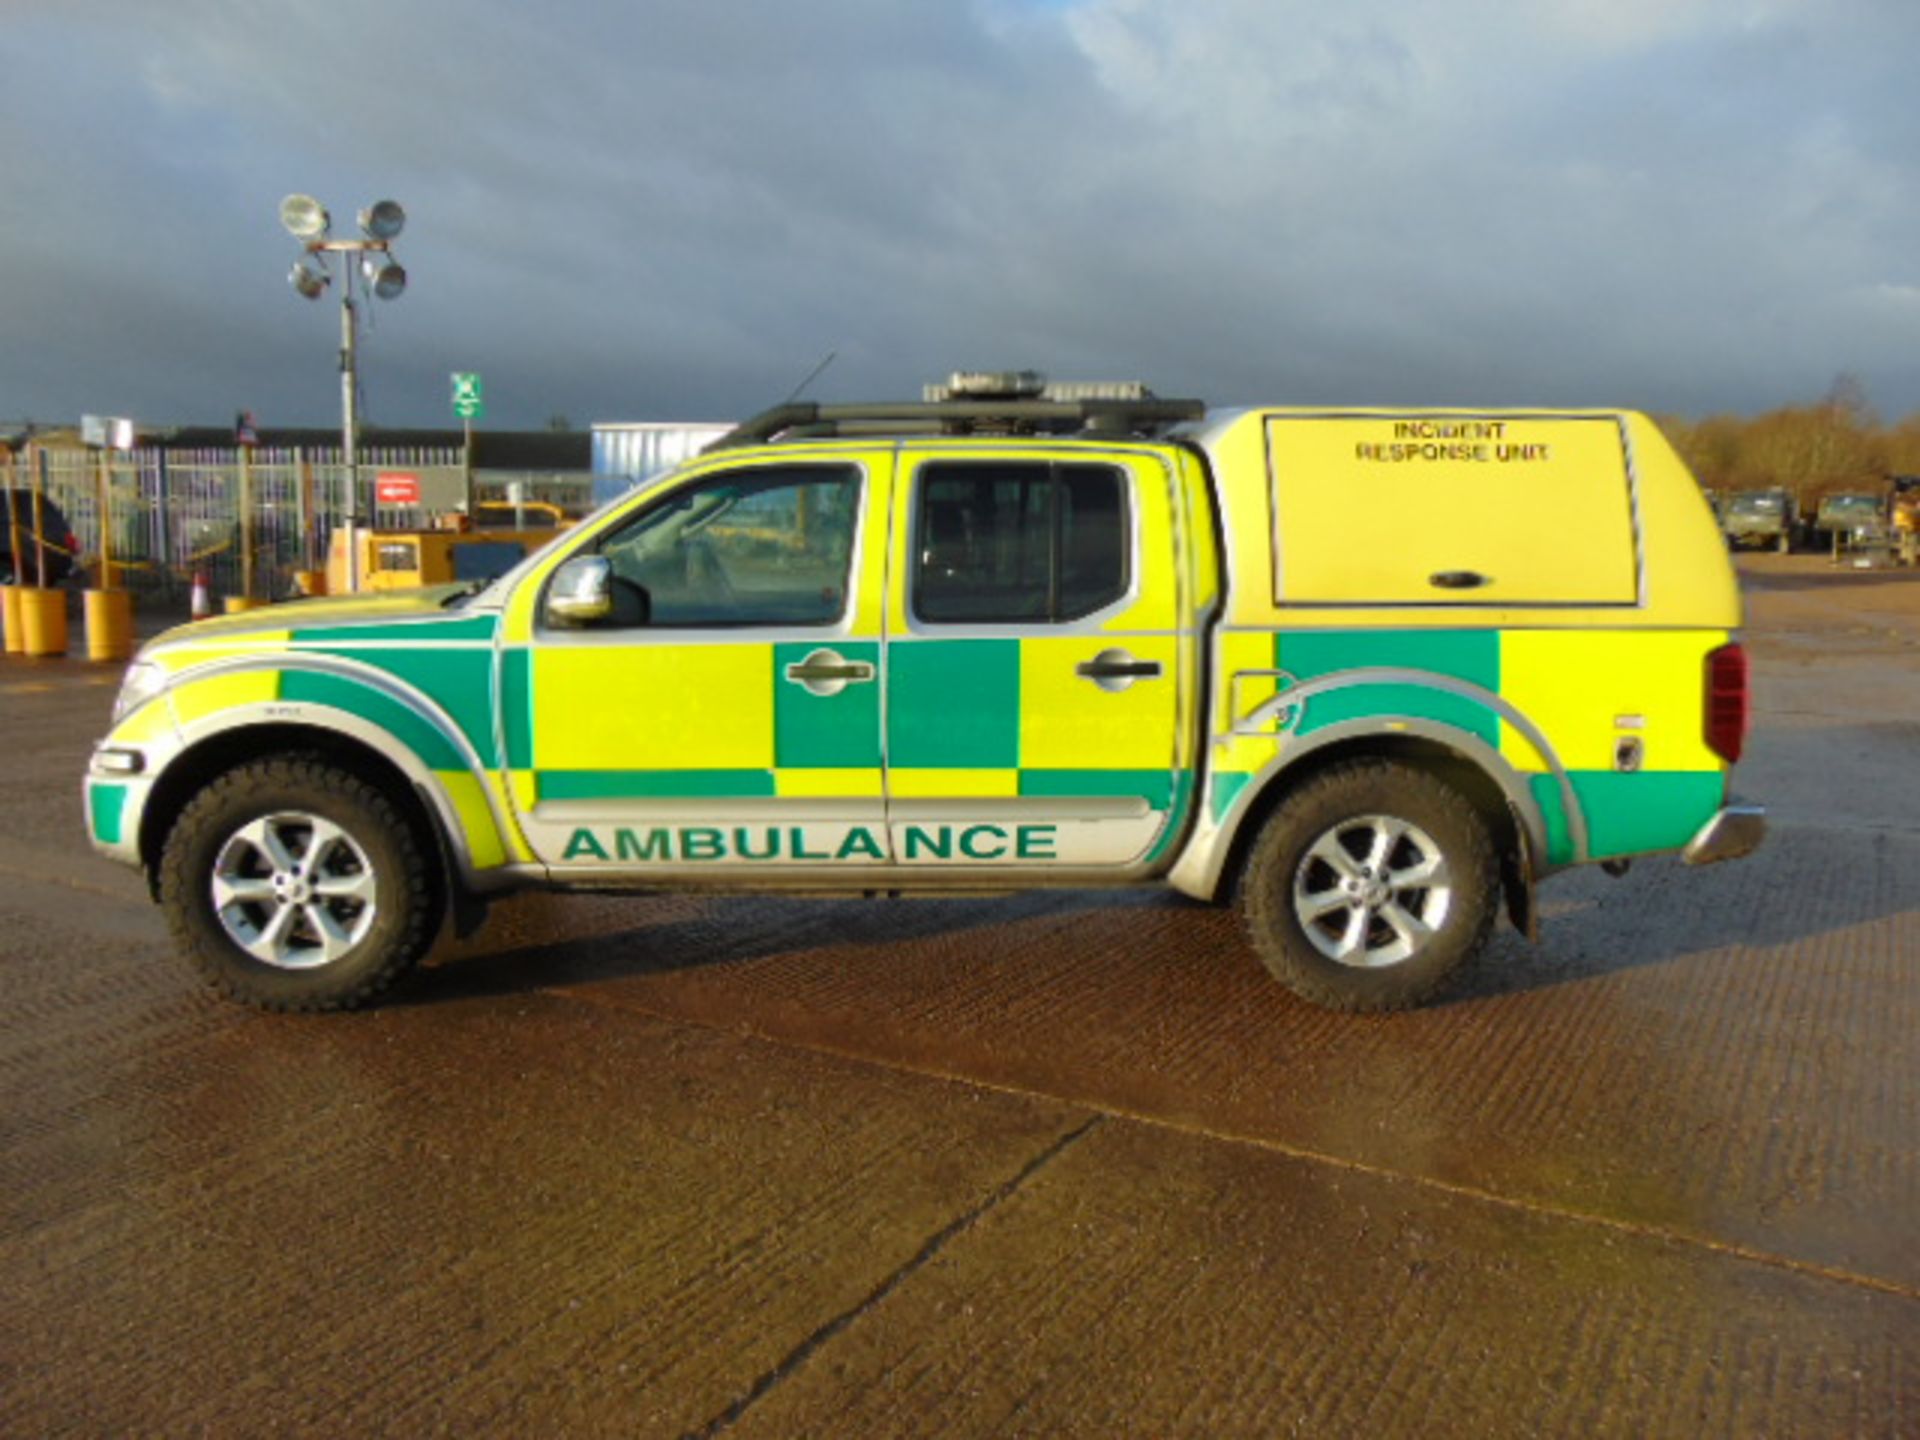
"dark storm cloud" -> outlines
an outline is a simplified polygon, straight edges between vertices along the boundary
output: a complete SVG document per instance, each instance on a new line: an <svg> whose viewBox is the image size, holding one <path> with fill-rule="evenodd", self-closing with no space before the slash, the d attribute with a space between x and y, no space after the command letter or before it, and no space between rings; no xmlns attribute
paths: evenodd
<svg viewBox="0 0 1920 1440"><path fill-rule="evenodd" d="M310 189L350 225L350 208L390 193L408 204L408 295L377 310L364 352L369 415L394 424L442 419L448 370L482 370L496 421L730 417L778 398L830 348L840 353L819 394L904 396L954 366L1033 364L1064 376L1128 376L1215 399L1624 403L1676 409L1757 408L1816 395L1837 369L1857 371L1886 411L1920 408L1919 115L1900 71L1920 32L1910 5L1751 0L1567 0L1535 6L1366 0L1338 7L1254 0L946 4L825 0L806 7L354 0L323 7L176 0L165 6L67 1L9 8L0 107L8 180L0 414L63 420L82 410L208 420L245 404L273 422L331 419L338 306L302 303L283 282L295 249L273 218L281 194Z"/></svg>

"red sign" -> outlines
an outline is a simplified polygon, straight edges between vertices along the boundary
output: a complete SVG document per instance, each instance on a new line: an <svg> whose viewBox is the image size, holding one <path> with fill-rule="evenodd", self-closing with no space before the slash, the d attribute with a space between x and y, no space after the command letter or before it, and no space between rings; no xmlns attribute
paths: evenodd
<svg viewBox="0 0 1920 1440"><path fill-rule="evenodd" d="M376 502L385 505L418 505L421 499L421 489L418 474L403 472L378 472L376 479Z"/></svg>

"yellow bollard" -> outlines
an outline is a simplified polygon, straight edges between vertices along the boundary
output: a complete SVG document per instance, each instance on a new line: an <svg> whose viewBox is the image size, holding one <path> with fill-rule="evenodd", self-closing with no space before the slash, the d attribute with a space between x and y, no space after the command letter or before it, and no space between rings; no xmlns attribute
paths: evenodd
<svg viewBox="0 0 1920 1440"><path fill-rule="evenodd" d="M121 589L90 589L82 593L88 658L94 660L124 660L132 655L133 609L131 592Z"/></svg>
<svg viewBox="0 0 1920 1440"><path fill-rule="evenodd" d="M241 595L230 595L223 598L224 613L234 614L264 607L268 602Z"/></svg>
<svg viewBox="0 0 1920 1440"><path fill-rule="evenodd" d="M68 638L66 592L58 589L18 586L21 615L24 653L30 656L57 656L66 654Z"/></svg>
<svg viewBox="0 0 1920 1440"><path fill-rule="evenodd" d="M25 647L23 621L19 598L21 586L0 584L0 631L3 631L4 649L5 653L22 653Z"/></svg>

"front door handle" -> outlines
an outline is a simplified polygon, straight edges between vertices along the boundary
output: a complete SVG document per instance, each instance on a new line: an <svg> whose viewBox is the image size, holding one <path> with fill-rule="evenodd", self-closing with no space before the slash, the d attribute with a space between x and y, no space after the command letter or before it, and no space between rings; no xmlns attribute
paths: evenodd
<svg viewBox="0 0 1920 1440"><path fill-rule="evenodd" d="M866 662L850 661L831 649L821 648L810 653L802 660L789 665L785 672L787 680L800 685L810 693L819 696L830 696L838 693L851 683L863 683L873 681L875 673L874 665Z"/></svg>
<svg viewBox="0 0 1920 1440"><path fill-rule="evenodd" d="M1136 660L1124 649L1110 649L1102 652L1092 660L1083 662L1076 666L1076 675L1090 679L1103 690L1110 692L1124 691L1138 679L1159 677L1163 672L1161 662L1151 660Z"/></svg>
<svg viewBox="0 0 1920 1440"><path fill-rule="evenodd" d="M1451 589L1475 589L1491 583L1492 577L1479 572L1468 570L1437 571L1429 577L1429 583L1436 588Z"/></svg>

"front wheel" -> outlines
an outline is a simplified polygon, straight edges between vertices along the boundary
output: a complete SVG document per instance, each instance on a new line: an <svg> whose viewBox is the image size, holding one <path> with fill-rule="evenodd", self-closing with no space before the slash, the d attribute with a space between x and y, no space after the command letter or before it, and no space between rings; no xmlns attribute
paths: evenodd
<svg viewBox="0 0 1920 1440"><path fill-rule="evenodd" d="M435 876L418 832L380 789L316 757L285 757L252 762L217 778L189 802L168 837L161 859L160 898L173 937L205 979L232 998L270 1010L340 1010L365 1003L414 966L432 942L439 917Z"/></svg>
<svg viewBox="0 0 1920 1440"><path fill-rule="evenodd" d="M1253 845L1239 893L1251 940L1268 970L1303 998L1342 1011L1379 1011L1411 1007L1429 998L1484 947L1496 914L1499 880L1493 845L1484 820L1458 792L1426 772L1395 762L1373 760L1340 764L1310 779L1281 804Z"/></svg>

